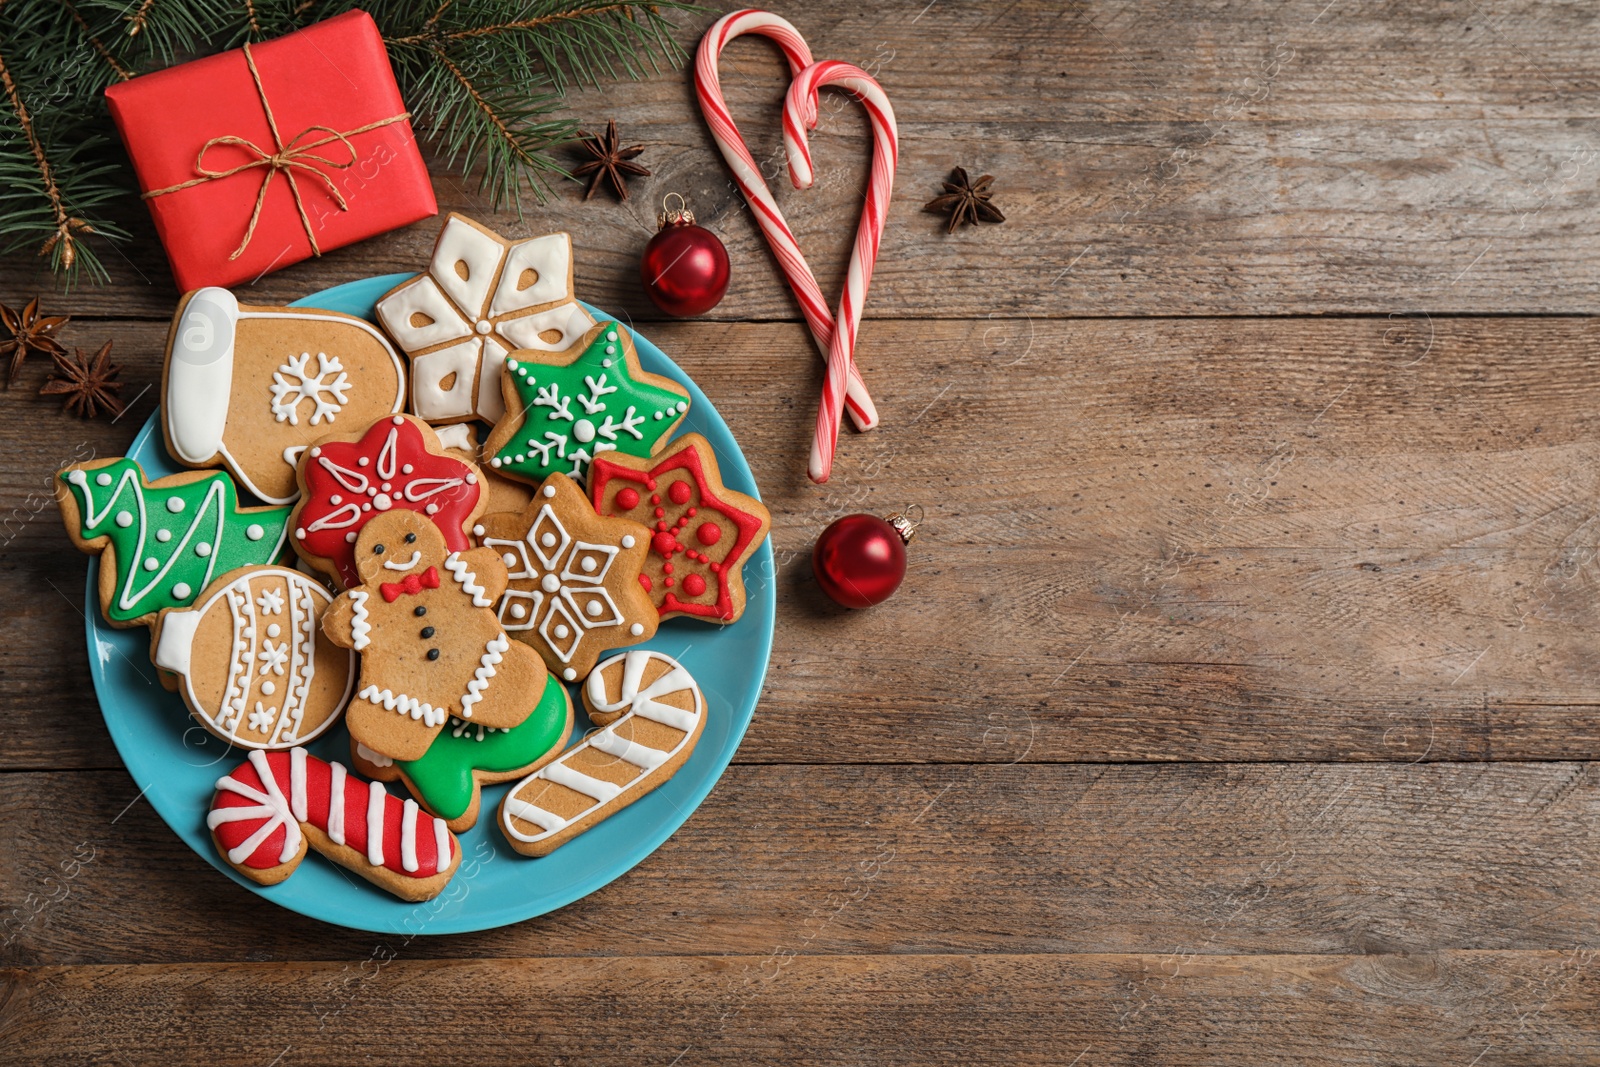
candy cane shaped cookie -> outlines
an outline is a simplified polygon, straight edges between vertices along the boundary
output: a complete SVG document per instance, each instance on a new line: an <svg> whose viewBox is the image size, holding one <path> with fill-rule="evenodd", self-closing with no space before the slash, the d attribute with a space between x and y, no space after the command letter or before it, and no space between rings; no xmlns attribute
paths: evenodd
<svg viewBox="0 0 1600 1067"><path fill-rule="evenodd" d="M281 752L251 751L248 760L219 780L206 822L216 847L232 868L258 884L275 885L292 875L310 848L406 901L422 901L438 896L460 865L460 846L444 821L422 811L415 801L387 794L382 784L351 777L343 765L310 756L303 747Z"/></svg>
<svg viewBox="0 0 1600 1067"><path fill-rule="evenodd" d="M671 657L652 650L633 650L604 661L591 672L583 688L583 700L593 722L600 728L557 759L518 783L501 803L500 825L513 849L526 856L543 856L667 782L691 754L705 725L705 698L689 672Z"/></svg>
<svg viewBox="0 0 1600 1067"><path fill-rule="evenodd" d="M820 355L827 358L835 325L830 307L730 114L721 92L718 64L722 49L734 38L751 33L772 39L781 49L793 76L812 64L811 52L797 30L787 21L769 12L747 9L728 14L714 24L698 45L695 68L696 95L707 125L799 303ZM858 430L867 431L878 425L877 411L852 359L847 369L845 403Z"/></svg>
<svg viewBox="0 0 1600 1067"><path fill-rule="evenodd" d="M809 188L815 179L806 131L816 126L820 88L833 86L847 91L866 107L873 131L874 152L865 200L832 335L827 350L828 365L808 469L812 481L825 483L830 475L862 311L890 205L898 152L897 127L892 107L878 83L860 67L838 61L826 60L811 64L796 74L785 99L783 133L792 179L797 188Z"/></svg>

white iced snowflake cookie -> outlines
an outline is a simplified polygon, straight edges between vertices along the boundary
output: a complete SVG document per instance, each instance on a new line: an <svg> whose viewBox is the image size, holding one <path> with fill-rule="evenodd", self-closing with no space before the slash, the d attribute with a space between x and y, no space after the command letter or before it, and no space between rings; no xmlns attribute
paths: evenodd
<svg viewBox="0 0 1600 1067"><path fill-rule="evenodd" d="M565 232L512 242L462 215L452 213L446 220L427 271L393 289L378 301L376 308L380 322L412 360L412 412L427 421L443 423L478 418L493 422L504 414L499 375L507 353L523 348L558 353L572 346L595 322L573 298L571 239Z"/></svg>
<svg viewBox="0 0 1600 1067"><path fill-rule="evenodd" d="M274 504L290 503L296 498L295 464L301 452L317 438L347 426L362 426L402 408L407 390L402 360L380 331L363 319L322 309L243 305L226 289L206 288L184 295L174 316L169 336L163 382L163 430L169 454L185 465L198 468L225 467L258 498Z"/></svg>

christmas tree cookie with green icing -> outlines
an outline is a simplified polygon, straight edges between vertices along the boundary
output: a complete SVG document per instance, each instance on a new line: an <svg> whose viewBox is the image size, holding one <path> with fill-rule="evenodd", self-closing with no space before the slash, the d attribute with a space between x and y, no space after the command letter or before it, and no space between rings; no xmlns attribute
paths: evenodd
<svg viewBox="0 0 1600 1067"><path fill-rule="evenodd" d="M506 411L486 441L483 452L495 472L536 485L552 473L562 473L581 481L594 457L609 450L640 457L651 457L671 436L688 411L688 392L674 380L642 370L630 333L614 321L606 321L587 332L580 356L522 350L507 358L501 384Z"/></svg>
<svg viewBox="0 0 1600 1067"><path fill-rule="evenodd" d="M188 607L215 577L244 566L272 564L284 556L289 507L240 507L234 481L225 473L196 471L148 481L136 460L120 457L78 463L56 474L56 496L68 534L81 551L100 555L99 596L104 617L113 627L126 628L152 623L162 609Z"/></svg>
<svg viewBox="0 0 1600 1067"><path fill-rule="evenodd" d="M353 765L365 776L388 783L400 779L421 804L459 834L473 826L478 818L482 786L523 777L560 755L572 730L575 712L569 692L554 676L547 673L539 703L522 723L508 729L489 728L453 717L419 760L394 762L351 739Z"/></svg>

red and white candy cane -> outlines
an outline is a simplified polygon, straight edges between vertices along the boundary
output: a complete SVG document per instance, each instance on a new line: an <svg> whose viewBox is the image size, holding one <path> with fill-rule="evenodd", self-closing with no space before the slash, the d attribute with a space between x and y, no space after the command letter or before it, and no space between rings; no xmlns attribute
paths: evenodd
<svg viewBox="0 0 1600 1067"><path fill-rule="evenodd" d="M827 482L831 469L845 397L843 385L851 368L860 319L889 208L897 159L897 128L892 107L878 83L861 68L840 61L826 60L811 64L796 74L785 99L783 133L793 184L802 189L810 187L815 177L805 131L816 126L820 88L833 85L850 93L866 107L873 131L874 152L863 209L827 355L828 365L808 469L812 481Z"/></svg>
<svg viewBox="0 0 1600 1067"><path fill-rule="evenodd" d="M730 40L749 33L771 38L781 48L793 76L812 65L811 53L801 35L788 21L768 12L746 8L721 17L702 38L697 51L695 70L696 93L703 115L718 146L799 303L820 355L826 359L834 332L833 314L793 235L731 117L721 92L718 64L722 50ZM857 429L865 431L878 425L878 414L852 358L847 369L845 404Z"/></svg>

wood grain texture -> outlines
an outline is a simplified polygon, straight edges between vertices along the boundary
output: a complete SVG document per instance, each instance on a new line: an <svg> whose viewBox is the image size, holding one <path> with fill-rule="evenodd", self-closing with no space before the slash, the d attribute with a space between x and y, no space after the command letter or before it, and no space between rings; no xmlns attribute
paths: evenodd
<svg viewBox="0 0 1600 1067"><path fill-rule="evenodd" d="M772 958L756 956L456 961L438 964L379 957L355 963L53 968L0 972L10 982L0 1012L0 1037L21 1063L132 1062L105 1048L101 1034L122 1034L141 1060L201 1057L210 1064L448 1061L470 1047L474 1061L565 1064L710 1063L1034 1064L1109 1063L1297 1064L1470 1063L1496 1065L1593 1062L1600 1054L1591 1005L1600 992L1591 953L1438 952L1420 956L1225 956L1186 961L1167 955L947 955ZM428 1003L426 1025L395 1027ZM440 1004L440 988L474 992Z"/></svg>
<svg viewBox="0 0 1600 1067"><path fill-rule="evenodd" d="M861 360L880 380L885 428L843 440L836 479L820 489L802 475L819 368L797 324L664 324L649 331L705 386L741 442L774 515L775 575L780 630L759 717L738 758L758 762L977 762L1170 759L1417 760L1591 758L1600 747L1600 610L1594 597L1600 487L1600 328L1590 319L1466 319L1417 316L1369 319L908 322L867 326ZM82 453L119 453L154 397L146 392L119 426L75 423L16 393L3 400L24 441L0 479L0 510L13 516L0 573L43 596L0 603L0 637L10 652L0 691L15 710L2 761L8 767L117 766L97 721L72 729L91 700L80 635L83 561L65 539L45 494L51 470ZM810 540L831 519L854 510L885 511L919 500L928 511L903 594L870 613L828 608L809 573ZM131 393L157 377L162 328L118 320L104 327L125 342ZM839 656L841 646L872 649L870 656Z"/></svg>
<svg viewBox="0 0 1600 1067"><path fill-rule="evenodd" d="M404 942L404 958L668 955L848 954L981 953L1406 954L1443 950L1558 950L1589 943L1600 880L1600 773L1584 763L1375 765L1197 764L997 767L734 767L683 830L629 875L558 913L495 931L447 938L384 938L337 930L290 913L228 881L168 830L124 772L0 775L0 844L17 860L0 868L0 901L23 901L21 913L0 914L1 960L18 965L337 961L365 956L375 941ZM495 835L494 851L467 857L478 864L513 864L537 879L542 861L519 858Z"/></svg>
<svg viewBox="0 0 1600 1067"><path fill-rule="evenodd" d="M1545 5L1526 0L1495 6L1334 5L1308 0L1273 6L1186 1L1150 10L1123 4L812 4L796 16L817 54L851 60L879 76L895 104L903 145L895 195L868 316L980 318L994 312L1035 316L1429 311L1586 313L1600 297L1600 275L1587 238L1600 198L1600 86L1590 54L1598 14L1583 4ZM636 263L663 194L680 191L729 245L735 281L717 319L792 319L797 312L709 140L682 75L669 74L570 98L574 115L589 128L615 117L653 172L624 207L565 186L549 204L491 218L472 181L439 175L440 210L465 210L518 235L566 228L577 234L579 291L603 307L655 319L639 288ZM828 293L837 291L865 176L866 125L858 109L829 95L817 143L819 185L804 194L789 188L777 120L784 83L776 55L765 43L735 41L726 64L729 103ZM248 300L269 303L365 275L419 269L438 227L428 222L272 275L246 291ZM139 241L106 255L115 284L73 294L79 313L166 315L176 295L142 209L132 204L124 219ZM957 163L992 173L1009 223L947 238L920 208ZM40 285L39 263L21 254L0 265L0 294L12 296ZM694 19L679 36L691 48L706 20Z"/></svg>

